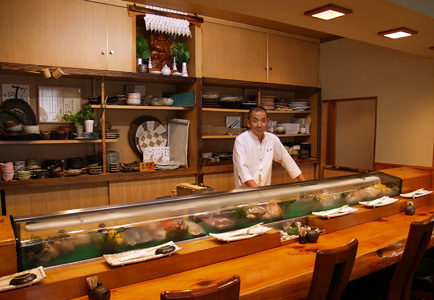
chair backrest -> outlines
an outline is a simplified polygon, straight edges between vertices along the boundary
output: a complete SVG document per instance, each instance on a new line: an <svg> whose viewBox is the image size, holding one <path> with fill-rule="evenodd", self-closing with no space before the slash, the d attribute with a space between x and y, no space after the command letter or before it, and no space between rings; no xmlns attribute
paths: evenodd
<svg viewBox="0 0 434 300"><path fill-rule="evenodd" d="M429 218L430 219L424 221L411 223L406 245L400 261L395 271L390 284L388 294L388 300L397 300L410 299L411 287L416 270L425 252L431 238L434 225L434 215Z"/></svg>
<svg viewBox="0 0 434 300"><path fill-rule="evenodd" d="M310 300L339 300L341 297L350 276L354 263L358 245L358 239L354 239L345 245L334 249L321 250L317 251L312 281L307 299Z"/></svg>
<svg viewBox="0 0 434 300"><path fill-rule="evenodd" d="M165 291L160 294L160 300L185 300L189 299L200 300L239 300L240 284L240 278L237 274L223 281L201 288L193 289L191 290Z"/></svg>

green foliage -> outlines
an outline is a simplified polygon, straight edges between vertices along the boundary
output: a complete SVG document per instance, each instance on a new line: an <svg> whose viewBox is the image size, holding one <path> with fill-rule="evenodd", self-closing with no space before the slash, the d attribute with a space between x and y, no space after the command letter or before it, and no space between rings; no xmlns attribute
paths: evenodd
<svg viewBox="0 0 434 300"><path fill-rule="evenodd" d="M91 105L90 104L85 107L75 114L71 112L70 112L66 114L62 117L62 120L68 122L72 122L75 126L78 125L83 125L84 120L92 120L94 119L96 114L92 111Z"/></svg>
<svg viewBox="0 0 434 300"><path fill-rule="evenodd" d="M191 55L189 51L185 47L187 46L184 44L186 43L173 41L173 42L171 45L171 54L174 55L176 62L179 63L188 62L190 58Z"/></svg>
<svg viewBox="0 0 434 300"><path fill-rule="evenodd" d="M247 215L247 211L246 207L238 206L232 214L233 219L235 219L237 221L241 221L245 219Z"/></svg>
<svg viewBox="0 0 434 300"><path fill-rule="evenodd" d="M147 60L150 56L151 58L151 52L149 47L149 43L147 39L140 35L136 37L136 57L138 58L142 58L143 60Z"/></svg>

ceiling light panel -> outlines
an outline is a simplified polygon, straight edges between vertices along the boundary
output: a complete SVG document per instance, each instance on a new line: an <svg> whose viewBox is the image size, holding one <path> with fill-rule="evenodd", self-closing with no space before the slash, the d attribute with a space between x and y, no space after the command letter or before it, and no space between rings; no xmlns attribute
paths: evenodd
<svg viewBox="0 0 434 300"><path fill-rule="evenodd" d="M378 33L378 35L381 35L388 38L395 39L412 36L412 35L417 34L417 31L403 27L399 28L398 28L381 32Z"/></svg>
<svg viewBox="0 0 434 300"><path fill-rule="evenodd" d="M327 4L329 5L322 6L322 7L311 10L304 13L305 15L310 16L324 20L329 20L346 15L352 13L352 10L332 4Z"/></svg>

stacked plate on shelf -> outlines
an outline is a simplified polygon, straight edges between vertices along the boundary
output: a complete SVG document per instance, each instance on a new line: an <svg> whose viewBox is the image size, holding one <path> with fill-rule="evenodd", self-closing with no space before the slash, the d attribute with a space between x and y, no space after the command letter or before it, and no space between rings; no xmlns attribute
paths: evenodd
<svg viewBox="0 0 434 300"><path fill-rule="evenodd" d="M106 138L109 139L116 139L120 137L119 129L106 129Z"/></svg>
<svg viewBox="0 0 434 300"><path fill-rule="evenodd" d="M202 105L203 107L214 108L219 108L221 107L218 100L219 98L219 93L215 92L204 92L202 95Z"/></svg>
<svg viewBox="0 0 434 300"><path fill-rule="evenodd" d="M300 111L309 110L310 106L309 102L305 101L294 101L289 103L291 107L292 107L294 111Z"/></svg>
<svg viewBox="0 0 434 300"><path fill-rule="evenodd" d="M92 165L88 165L88 173L92 175L96 175L101 173L102 171L102 166L100 166L97 164L90 164Z"/></svg>
<svg viewBox="0 0 434 300"><path fill-rule="evenodd" d="M112 163L116 163L116 164L120 165L120 159L119 152L117 151L107 151L106 154L106 166L110 171L110 167Z"/></svg>
<svg viewBox="0 0 434 300"><path fill-rule="evenodd" d="M265 108L267 110L274 110L275 108L275 96L263 96L261 99L261 106Z"/></svg>

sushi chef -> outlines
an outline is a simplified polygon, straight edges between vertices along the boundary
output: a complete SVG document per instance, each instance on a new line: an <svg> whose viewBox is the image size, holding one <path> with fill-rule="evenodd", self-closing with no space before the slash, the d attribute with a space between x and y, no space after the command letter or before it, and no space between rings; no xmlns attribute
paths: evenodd
<svg viewBox="0 0 434 300"><path fill-rule="evenodd" d="M255 187L269 185L271 184L272 164L275 161L281 164L292 178L296 178L300 181L306 181L300 169L284 147L279 138L273 134L266 132L269 120L266 110L260 106L255 106L248 111L247 123L249 130L241 134L236 138L233 150L234 174L235 188Z"/></svg>

